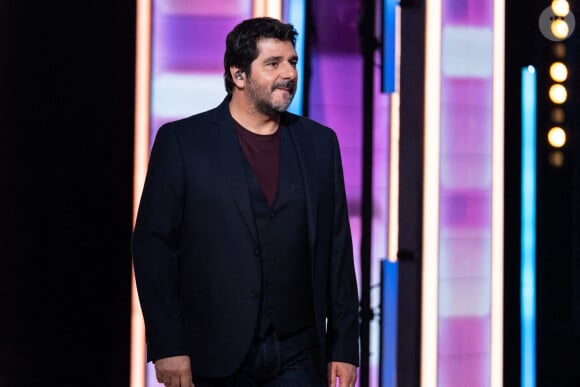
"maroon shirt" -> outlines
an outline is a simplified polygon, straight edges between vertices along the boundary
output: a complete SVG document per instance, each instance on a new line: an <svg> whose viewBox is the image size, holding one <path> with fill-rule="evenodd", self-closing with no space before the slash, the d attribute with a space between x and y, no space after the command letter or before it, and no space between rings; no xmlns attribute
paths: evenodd
<svg viewBox="0 0 580 387"><path fill-rule="evenodd" d="M275 199L277 190L280 170L280 130L278 129L275 133L268 135L261 135L251 132L243 127L235 121L236 125L238 138L243 153L253 170L261 186L269 206L272 206Z"/></svg>

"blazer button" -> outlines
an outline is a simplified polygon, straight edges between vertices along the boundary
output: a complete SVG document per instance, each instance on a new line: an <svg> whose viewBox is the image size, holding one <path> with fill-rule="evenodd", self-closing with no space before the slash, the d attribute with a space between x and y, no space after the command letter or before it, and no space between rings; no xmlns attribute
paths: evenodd
<svg viewBox="0 0 580 387"><path fill-rule="evenodd" d="M255 248L253 252L256 257L260 257L261 255L261 253L259 249L257 248Z"/></svg>
<svg viewBox="0 0 580 387"><path fill-rule="evenodd" d="M258 294L257 291L253 290L252 289L249 293L249 296L252 298L257 298Z"/></svg>

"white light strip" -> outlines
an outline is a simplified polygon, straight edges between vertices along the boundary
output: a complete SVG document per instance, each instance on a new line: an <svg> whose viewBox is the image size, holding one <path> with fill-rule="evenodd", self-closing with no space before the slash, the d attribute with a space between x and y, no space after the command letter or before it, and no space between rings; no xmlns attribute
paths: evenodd
<svg viewBox="0 0 580 387"><path fill-rule="evenodd" d="M282 0L254 0L253 13L253 17L263 17L268 16L280 20L282 19Z"/></svg>
<svg viewBox="0 0 580 387"><path fill-rule="evenodd" d="M136 55L135 106L134 153L133 215L133 226L135 223L137 210L145 177L149 153L150 74L151 15L151 0L137 0ZM144 387L146 382L145 377L146 357L144 324L135 284L134 273L132 271L131 320L130 376L130 387Z"/></svg>
<svg viewBox="0 0 580 387"><path fill-rule="evenodd" d="M420 387L436 387L438 378L438 298L439 222L440 128L441 49L441 16L442 5L441 0L426 0L425 59L424 133L423 178L423 219L422 242L422 289L421 312L421 368Z"/></svg>
<svg viewBox="0 0 580 387"><path fill-rule="evenodd" d="M395 31L396 35L395 42L395 92L390 94L390 122L389 126L390 134L389 146L390 144L389 157L389 183L388 187L389 193L389 199L387 240L388 244L387 259L392 262L397 261L399 230L399 225L398 221L399 215L399 191L400 143L400 61L401 53L400 49L401 35L401 16L400 7L396 6L396 26Z"/></svg>
<svg viewBox="0 0 580 387"><path fill-rule="evenodd" d="M505 81L504 77L505 65L504 41L505 37L505 0L494 0L493 51L493 98L492 167L492 215L491 246L492 257L491 266L491 336L490 387L503 387L503 355L504 315L503 311L504 305L504 188L504 95Z"/></svg>
<svg viewBox="0 0 580 387"><path fill-rule="evenodd" d="M398 242L399 230L398 224L399 210L399 163L400 159L399 152L400 128L400 97L398 92L390 93L390 138L389 167L389 204L388 217L388 248L387 257L389 261L393 262L397 261Z"/></svg>

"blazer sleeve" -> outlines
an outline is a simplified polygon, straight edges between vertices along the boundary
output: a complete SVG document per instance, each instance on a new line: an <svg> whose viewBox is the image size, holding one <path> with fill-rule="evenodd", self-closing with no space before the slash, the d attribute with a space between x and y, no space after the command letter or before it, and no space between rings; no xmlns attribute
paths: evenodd
<svg viewBox="0 0 580 387"><path fill-rule="evenodd" d="M132 251L137 288L145 322L147 346L147 360L152 361L166 357L187 354L179 305L178 286L178 258L179 240L184 200L183 158L177 137L171 126L167 125L159 129L152 149L132 240Z"/></svg>
<svg viewBox="0 0 580 387"><path fill-rule="evenodd" d="M339 361L359 365L359 312L358 293L354 265L352 240L347 205L341 157L338 142L334 134L333 139L334 169L334 198L332 242L330 265L329 302L329 310L327 328L327 353L329 361Z"/></svg>

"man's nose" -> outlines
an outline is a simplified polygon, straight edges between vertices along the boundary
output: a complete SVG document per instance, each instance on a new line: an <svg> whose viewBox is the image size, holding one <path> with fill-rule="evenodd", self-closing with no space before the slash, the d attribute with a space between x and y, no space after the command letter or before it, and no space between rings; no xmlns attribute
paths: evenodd
<svg viewBox="0 0 580 387"><path fill-rule="evenodd" d="M282 74L281 74L284 79L296 79L298 75L296 67L293 64L286 62L284 66L283 67Z"/></svg>

